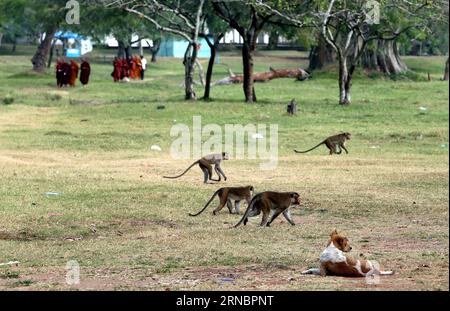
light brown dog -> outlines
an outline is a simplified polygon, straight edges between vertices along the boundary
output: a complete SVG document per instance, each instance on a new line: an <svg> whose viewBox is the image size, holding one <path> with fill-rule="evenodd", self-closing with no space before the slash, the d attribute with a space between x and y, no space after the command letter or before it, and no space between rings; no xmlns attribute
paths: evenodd
<svg viewBox="0 0 450 311"><path fill-rule="evenodd" d="M382 271L378 269L376 262L362 259L356 259L345 254L345 252L350 252L352 248L349 243L349 240L344 236L338 233L336 229L330 234L330 239L326 248L322 253L320 257L320 269L310 269L302 272L302 274L319 274L323 276L329 275L351 277L364 277L372 275L392 275L394 271Z"/></svg>

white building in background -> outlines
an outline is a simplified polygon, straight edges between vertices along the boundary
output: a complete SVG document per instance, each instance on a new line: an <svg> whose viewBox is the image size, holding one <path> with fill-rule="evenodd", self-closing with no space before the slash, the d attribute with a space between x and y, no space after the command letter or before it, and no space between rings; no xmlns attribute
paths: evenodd
<svg viewBox="0 0 450 311"><path fill-rule="evenodd" d="M237 30L232 30L225 34L224 38L219 42L222 44L243 44L243 39L240 35ZM114 48L118 48L118 43L114 36L110 35L105 38L102 43L109 47ZM264 33L259 36L257 40L257 44L265 45L269 43L269 34ZM142 39L141 42L143 47L146 48L152 46L153 42L151 39ZM139 47L139 41L138 43L139 37L136 35L134 35L131 41L136 42L131 46L135 47ZM280 37L278 42L282 43L286 42L285 38Z"/></svg>
<svg viewBox="0 0 450 311"><path fill-rule="evenodd" d="M113 35L108 35L103 41L102 39L102 43L111 48L116 48L119 46L118 42ZM150 39L142 39L141 41L142 47L147 48L152 46L153 45L153 41ZM133 35L132 39L132 43L133 41L132 47L139 47L139 38L137 35Z"/></svg>
<svg viewBox="0 0 450 311"><path fill-rule="evenodd" d="M233 30L225 34L224 38L220 41L220 43L225 44L243 44L243 39L237 30ZM269 35L264 33L263 33L258 37L257 42L257 44L268 44L269 42Z"/></svg>
<svg viewBox="0 0 450 311"><path fill-rule="evenodd" d="M232 30L225 34L224 38L219 42L222 44L243 44L243 39L237 30ZM257 44L264 45L268 45L270 36L266 33L262 33L257 39ZM279 44L285 44L289 43L289 40L281 36L279 36L278 41Z"/></svg>

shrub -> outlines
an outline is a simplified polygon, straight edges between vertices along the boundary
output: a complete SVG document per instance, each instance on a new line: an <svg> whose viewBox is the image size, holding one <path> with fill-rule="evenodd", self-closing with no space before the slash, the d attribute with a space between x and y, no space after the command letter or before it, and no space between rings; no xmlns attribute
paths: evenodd
<svg viewBox="0 0 450 311"><path fill-rule="evenodd" d="M14 98L12 96L8 95L2 99L2 103L5 105L9 105L13 103L14 102Z"/></svg>

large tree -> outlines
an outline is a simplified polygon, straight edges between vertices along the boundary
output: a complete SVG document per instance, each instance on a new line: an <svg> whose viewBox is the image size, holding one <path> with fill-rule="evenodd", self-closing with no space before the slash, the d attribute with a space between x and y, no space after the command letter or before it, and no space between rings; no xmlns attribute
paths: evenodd
<svg viewBox="0 0 450 311"><path fill-rule="evenodd" d="M331 0L326 6L322 6L327 9L324 12L319 9L318 13L321 31L323 37L333 48L336 52L339 63L339 104L348 106L351 102L351 90L353 74L359 62L369 43L375 40L391 41L395 39L410 28L421 27L421 21L420 11L428 6L427 2L418 0L414 1L404 0L386 0L378 7L367 7L368 2L364 0L344 1ZM395 15L404 17L401 21L390 16ZM376 16L371 16L372 12Z"/></svg>
<svg viewBox="0 0 450 311"><path fill-rule="evenodd" d="M115 7L91 6L85 5L82 14L83 23L79 25L72 25L71 30L90 37L98 41L104 40L106 36L112 36L117 40L118 44L117 56L120 57L130 58L132 53L132 48L133 44L140 42L141 39L148 36L150 30L154 30L149 24L119 8Z"/></svg>
<svg viewBox="0 0 450 311"><path fill-rule="evenodd" d="M312 3L311 14L313 18L312 24L320 31L322 38L334 49L339 65L339 104L344 105L351 104L351 90L353 74L368 44L375 40L392 41L409 29L422 26L423 18L422 12L427 8L431 8L432 1L412 0L385 0L380 2L363 0L335 0L325 1L317 0ZM304 26L305 15L289 8L278 13L295 26L300 27ZM258 0L259 5L269 10L276 11L268 1ZM392 17L401 15L401 19Z"/></svg>
<svg viewBox="0 0 450 311"><path fill-rule="evenodd" d="M256 48L257 39L264 27L274 15L272 12L263 11L257 10L254 2L242 0L234 1L224 1L216 1L212 2L214 8L216 12L228 25L239 33L243 40L242 52L243 70L244 79L243 84L243 88L246 102L251 103L257 100L255 91L253 78L254 68L254 55Z"/></svg>
<svg viewBox="0 0 450 311"><path fill-rule="evenodd" d="M368 44L366 49L363 53L361 57L361 63L364 68L371 71L376 71L388 74L399 74L407 71L408 69L406 65L401 58L399 50L397 43L397 39L389 40L378 39L373 41Z"/></svg>
<svg viewBox="0 0 450 311"><path fill-rule="evenodd" d="M37 72L41 72L45 71L46 66L55 33L63 26L67 12L66 5L67 1L63 0L43 0L37 1L27 0L25 6L24 10L26 13L27 17L40 33L41 33L40 42L34 55L31 60L33 66L33 70Z"/></svg>
<svg viewBox="0 0 450 311"><path fill-rule="evenodd" d="M417 22L420 27L414 27L410 28L399 36L393 37L389 40L377 39L368 44L365 52L363 53L361 61L363 68L377 71L389 74L399 74L408 70L407 65L401 60L400 52L406 53L410 52L412 46L411 42L427 42L429 46L427 53L433 55L442 53L448 50L448 0L436 0L428 2L426 10L417 11L411 4L409 8L397 10L388 9L385 5L381 7L381 13L384 19L383 22L387 24L395 25L399 28L411 25L411 22ZM421 3L416 1L419 8ZM399 5L403 5L400 0Z"/></svg>
<svg viewBox="0 0 450 311"><path fill-rule="evenodd" d="M210 93L212 80L212 76L217 54L218 47L220 42L229 28L227 24L223 22L223 20L216 15L210 1L206 4L205 11L206 17L203 24L201 29L200 36L205 39L210 49L210 53L211 53L207 69L205 87L203 99L208 101L210 98Z"/></svg>
<svg viewBox="0 0 450 311"><path fill-rule="evenodd" d="M66 5L67 1L61 0L42 0L38 1L28 0L2 0L0 3L0 20L5 19L1 26L4 32L8 31L13 43L17 35L38 36L39 43L36 51L32 59L33 70L37 72L44 72L54 35L63 23L67 12Z"/></svg>
<svg viewBox="0 0 450 311"><path fill-rule="evenodd" d="M311 71L324 68L325 66L334 62L336 57L333 48L323 39L321 35L318 35L315 44L311 47L309 55L309 63L308 70Z"/></svg>
<svg viewBox="0 0 450 311"><path fill-rule="evenodd" d="M194 70L197 58L197 53L199 33L205 17L203 9L206 0L189 0L183 1L169 0L100 0L98 1L107 7L118 7L147 21L153 24L157 30L165 32L182 37L188 42L188 46L185 52L183 62L185 69L185 100L195 100L197 96L194 90Z"/></svg>

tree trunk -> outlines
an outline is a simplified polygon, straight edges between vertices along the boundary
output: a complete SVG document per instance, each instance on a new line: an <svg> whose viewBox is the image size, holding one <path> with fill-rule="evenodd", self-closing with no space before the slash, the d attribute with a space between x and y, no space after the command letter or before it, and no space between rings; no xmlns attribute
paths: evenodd
<svg viewBox="0 0 450 311"><path fill-rule="evenodd" d="M126 54L125 51L125 47L123 43L123 42L118 41L120 42L118 42L118 46L117 57L120 58L124 58Z"/></svg>
<svg viewBox="0 0 450 311"><path fill-rule="evenodd" d="M339 56L339 87L340 95L339 104L342 105L350 105L351 101L351 92L350 94L352 82L351 80L352 78L352 73L348 68L347 59L345 56L341 56L340 58Z"/></svg>
<svg viewBox="0 0 450 311"><path fill-rule="evenodd" d="M279 33L276 31L271 31L269 37L268 49L271 50L275 50L278 46Z"/></svg>
<svg viewBox="0 0 450 311"><path fill-rule="evenodd" d="M320 37L317 45L312 47L309 57L309 65L308 70L313 71L317 69L321 69L328 64L333 63L335 60L334 52L331 46L328 45L325 40Z"/></svg>
<svg viewBox="0 0 450 311"><path fill-rule="evenodd" d="M444 81L448 81L449 79L449 59L448 57L446 63L445 67L443 79Z"/></svg>
<svg viewBox="0 0 450 311"><path fill-rule="evenodd" d="M183 63L185 67L185 100L196 100L196 95L194 89L194 72L197 55L197 44L194 40L194 42L189 44L185 54Z"/></svg>
<svg viewBox="0 0 450 311"><path fill-rule="evenodd" d="M142 39L140 39L139 44L139 55L142 56L144 55L144 51L142 43Z"/></svg>
<svg viewBox="0 0 450 311"><path fill-rule="evenodd" d="M56 32L56 29L54 29L50 31L47 31L44 40L42 40L38 47L36 52L31 60L31 61L33 65L33 70L40 73L44 72L46 65L54 36Z"/></svg>
<svg viewBox="0 0 450 311"><path fill-rule="evenodd" d="M128 45L125 49L125 55L127 60L130 60L131 59L133 55L132 54L132 48L131 43L128 43Z"/></svg>
<svg viewBox="0 0 450 311"><path fill-rule="evenodd" d="M157 61L157 55L159 50L158 48L158 51L156 51L152 49L151 52L151 61L152 63L156 63Z"/></svg>
<svg viewBox="0 0 450 311"><path fill-rule="evenodd" d="M0 48L2 44L3 33L0 32Z"/></svg>
<svg viewBox="0 0 450 311"><path fill-rule="evenodd" d="M217 52L217 48L221 39L223 38L224 34L225 33L220 33L214 40L212 43L206 35L205 39L207 43L210 48L211 54L208 65L206 76L206 81L203 100L209 100L210 98L210 93L211 85L213 70L216 58Z"/></svg>
<svg viewBox="0 0 450 311"><path fill-rule="evenodd" d="M254 48L249 46L248 42L244 42L242 50L243 66L243 77L244 79L243 84L243 88L245 96L246 103L252 103L257 101L254 86L253 74L254 70L254 63L253 58L254 52Z"/></svg>
<svg viewBox="0 0 450 311"><path fill-rule="evenodd" d="M151 61L152 63L156 63L157 61L157 55L160 49L161 43L161 39L155 39L157 40L153 40L153 46L151 48L151 56L152 54Z"/></svg>
<svg viewBox="0 0 450 311"><path fill-rule="evenodd" d="M205 100L209 100L210 98L210 94L212 75L216 57L216 48L215 44L211 44L209 40L210 39L206 39L210 48L211 54L208 65L206 76L206 82L203 99Z"/></svg>
<svg viewBox="0 0 450 311"><path fill-rule="evenodd" d="M49 56L47 67L48 68L50 68L52 63L54 51L55 46L56 42L56 41L55 39L51 46Z"/></svg>
<svg viewBox="0 0 450 311"><path fill-rule="evenodd" d="M362 64L363 68L388 74L399 74L408 71L406 64L401 60L397 46L396 42L393 40L385 41L387 40L379 40L373 43L371 47L368 47L362 56Z"/></svg>

